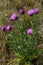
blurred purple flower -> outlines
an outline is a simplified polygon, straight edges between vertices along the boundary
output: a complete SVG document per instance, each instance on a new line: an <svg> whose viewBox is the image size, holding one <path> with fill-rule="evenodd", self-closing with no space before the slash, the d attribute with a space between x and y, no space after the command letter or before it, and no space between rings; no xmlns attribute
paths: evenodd
<svg viewBox="0 0 43 65"><path fill-rule="evenodd" d="M27 30L27 34L30 35L32 35L34 31L32 28L31 28Z"/></svg>
<svg viewBox="0 0 43 65"><path fill-rule="evenodd" d="M33 16L34 15L34 11L35 10L31 9L27 11L29 12L27 13L29 16Z"/></svg>
<svg viewBox="0 0 43 65"><path fill-rule="evenodd" d="M19 13L22 14L26 13L25 12L24 8L20 8L22 9L19 9Z"/></svg>
<svg viewBox="0 0 43 65"><path fill-rule="evenodd" d="M14 13L15 14L12 14L10 18L9 19L9 20L14 21L18 19L18 14Z"/></svg>
<svg viewBox="0 0 43 65"><path fill-rule="evenodd" d="M12 26L10 25L9 24L6 28L7 32L8 31L12 30Z"/></svg>
<svg viewBox="0 0 43 65"><path fill-rule="evenodd" d="M4 26L2 26L1 30L4 31L6 30L6 27Z"/></svg>
<svg viewBox="0 0 43 65"><path fill-rule="evenodd" d="M39 9L38 8L34 8L36 9L32 9L34 10L34 14L38 14L39 13Z"/></svg>

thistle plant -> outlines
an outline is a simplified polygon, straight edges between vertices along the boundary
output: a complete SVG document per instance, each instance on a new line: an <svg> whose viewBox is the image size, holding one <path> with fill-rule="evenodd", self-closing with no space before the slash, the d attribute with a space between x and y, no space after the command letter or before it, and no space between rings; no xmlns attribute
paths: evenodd
<svg viewBox="0 0 43 65"><path fill-rule="evenodd" d="M12 25L8 25L6 28L7 31L3 33L6 33L7 40L6 41L6 48L9 44L10 46L10 47L6 49L10 49L14 54L15 52L15 54L19 59L20 57L20 63L18 64L22 65L26 64L31 63L31 62L33 59L38 57L38 55L39 55L43 52L39 52L40 49L39 49L37 44L39 43L37 42L41 40L38 40L39 36L38 32L38 28L39 16L39 9L37 8L29 10L28 11L25 15L25 13L24 9L21 10L20 8L19 12L21 16L18 17L18 15L18 14L14 14L13 13L9 19L10 23L13 25L11 26ZM27 23L27 15L29 20ZM4 31L5 29L3 28L2 30ZM13 30L12 27L12 26L13 26ZM21 14L23 14L22 16ZM30 20L29 18L30 16ZM7 32L8 30L8 34ZM12 21L13 21L13 22L12 23ZM9 31L10 31L10 32L9 33Z"/></svg>

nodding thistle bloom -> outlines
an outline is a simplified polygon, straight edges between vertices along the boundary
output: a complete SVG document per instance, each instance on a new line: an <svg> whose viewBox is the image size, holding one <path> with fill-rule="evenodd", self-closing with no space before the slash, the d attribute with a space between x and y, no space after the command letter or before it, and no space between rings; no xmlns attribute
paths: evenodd
<svg viewBox="0 0 43 65"><path fill-rule="evenodd" d="M6 27L4 26L2 26L1 30L4 31L6 30Z"/></svg>
<svg viewBox="0 0 43 65"><path fill-rule="evenodd" d="M33 16L34 14L34 10L32 9L27 11L29 12L27 13L29 16Z"/></svg>
<svg viewBox="0 0 43 65"><path fill-rule="evenodd" d="M12 30L12 26L10 25L9 24L6 28L7 32L8 31Z"/></svg>
<svg viewBox="0 0 43 65"><path fill-rule="evenodd" d="M19 13L22 14L26 13L25 12L24 8L20 8L22 9L19 9Z"/></svg>
<svg viewBox="0 0 43 65"><path fill-rule="evenodd" d="M18 19L18 14L14 13L15 14L12 14L10 18L9 19L9 20L14 21Z"/></svg>
<svg viewBox="0 0 43 65"><path fill-rule="evenodd" d="M34 14L38 14L39 13L39 9L38 8L34 8L36 9L32 9L34 10Z"/></svg>
<svg viewBox="0 0 43 65"><path fill-rule="evenodd" d="M27 30L27 34L30 35L32 35L34 31L32 28L31 28Z"/></svg>

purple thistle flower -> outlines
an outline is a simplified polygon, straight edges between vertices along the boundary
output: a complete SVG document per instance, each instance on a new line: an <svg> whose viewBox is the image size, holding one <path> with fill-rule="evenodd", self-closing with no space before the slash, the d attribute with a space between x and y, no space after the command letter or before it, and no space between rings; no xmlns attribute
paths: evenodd
<svg viewBox="0 0 43 65"><path fill-rule="evenodd" d="M36 9L32 9L34 10L34 14L38 14L39 13L39 9L38 8L34 8Z"/></svg>
<svg viewBox="0 0 43 65"><path fill-rule="evenodd" d="M9 20L14 21L18 19L18 15L15 13L13 14L12 14L10 18L9 19Z"/></svg>
<svg viewBox="0 0 43 65"><path fill-rule="evenodd" d="M27 30L27 34L30 35L32 35L34 31L32 28L31 28Z"/></svg>
<svg viewBox="0 0 43 65"><path fill-rule="evenodd" d="M8 31L12 30L12 26L10 25L9 24L6 28L7 32Z"/></svg>
<svg viewBox="0 0 43 65"><path fill-rule="evenodd" d="M22 14L26 13L25 12L24 8L20 8L22 9L19 9L19 13Z"/></svg>
<svg viewBox="0 0 43 65"><path fill-rule="evenodd" d="M5 26L2 26L1 30L4 31L6 30Z"/></svg>
<svg viewBox="0 0 43 65"><path fill-rule="evenodd" d="M34 14L34 10L32 9L27 11L29 12L27 13L29 16L33 16Z"/></svg>

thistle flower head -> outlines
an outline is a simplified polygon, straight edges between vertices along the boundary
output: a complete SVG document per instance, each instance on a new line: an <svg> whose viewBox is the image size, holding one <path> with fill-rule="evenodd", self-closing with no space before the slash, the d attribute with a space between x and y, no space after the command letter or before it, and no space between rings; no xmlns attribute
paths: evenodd
<svg viewBox="0 0 43 65"><path fill-rule="evenodd" d="M9 19L9 20L14 21L18 19L18 14L14 13L15 14L12 14L10 18Z"/></svg>
<svg viewBox="0 0 43 65"><path fill-rule="evenodd" d="M32 28L31 28L27 30L27 34L30 35L32 35L34 31Z"/></svg>
<svg viewBox="0 0 43 65"><path fill-rule="evenodd" d="M6 28L7 32L8 31L12 30L12 26L10 25L9 24Z"/></svg>
<svg viewBox="0 0 43 65"><path fill-rule="evenodd" d="M34 10L32 9L27 11L29 12L27 13L29 16L33 16L34 14Z"/></svg>
<svg viewBox="0 0 43 65"><path fill-rule="evenodd" d="M22 7L20 10L19 8L19 13L22 14L26 13L25 12L25 11Z"/></svg>
<svg viewBox="0 0 43 65"><path fill-rule="evenodd" d="M34 14L38 14L39 13L39 9L37 8L34 9Z"/></svg>
<svg viewBox="0 0 43 65"><path fill-rule="evenodd" d="M1 30L4 31L6 30L5 26L2 26Z"/></svg>

